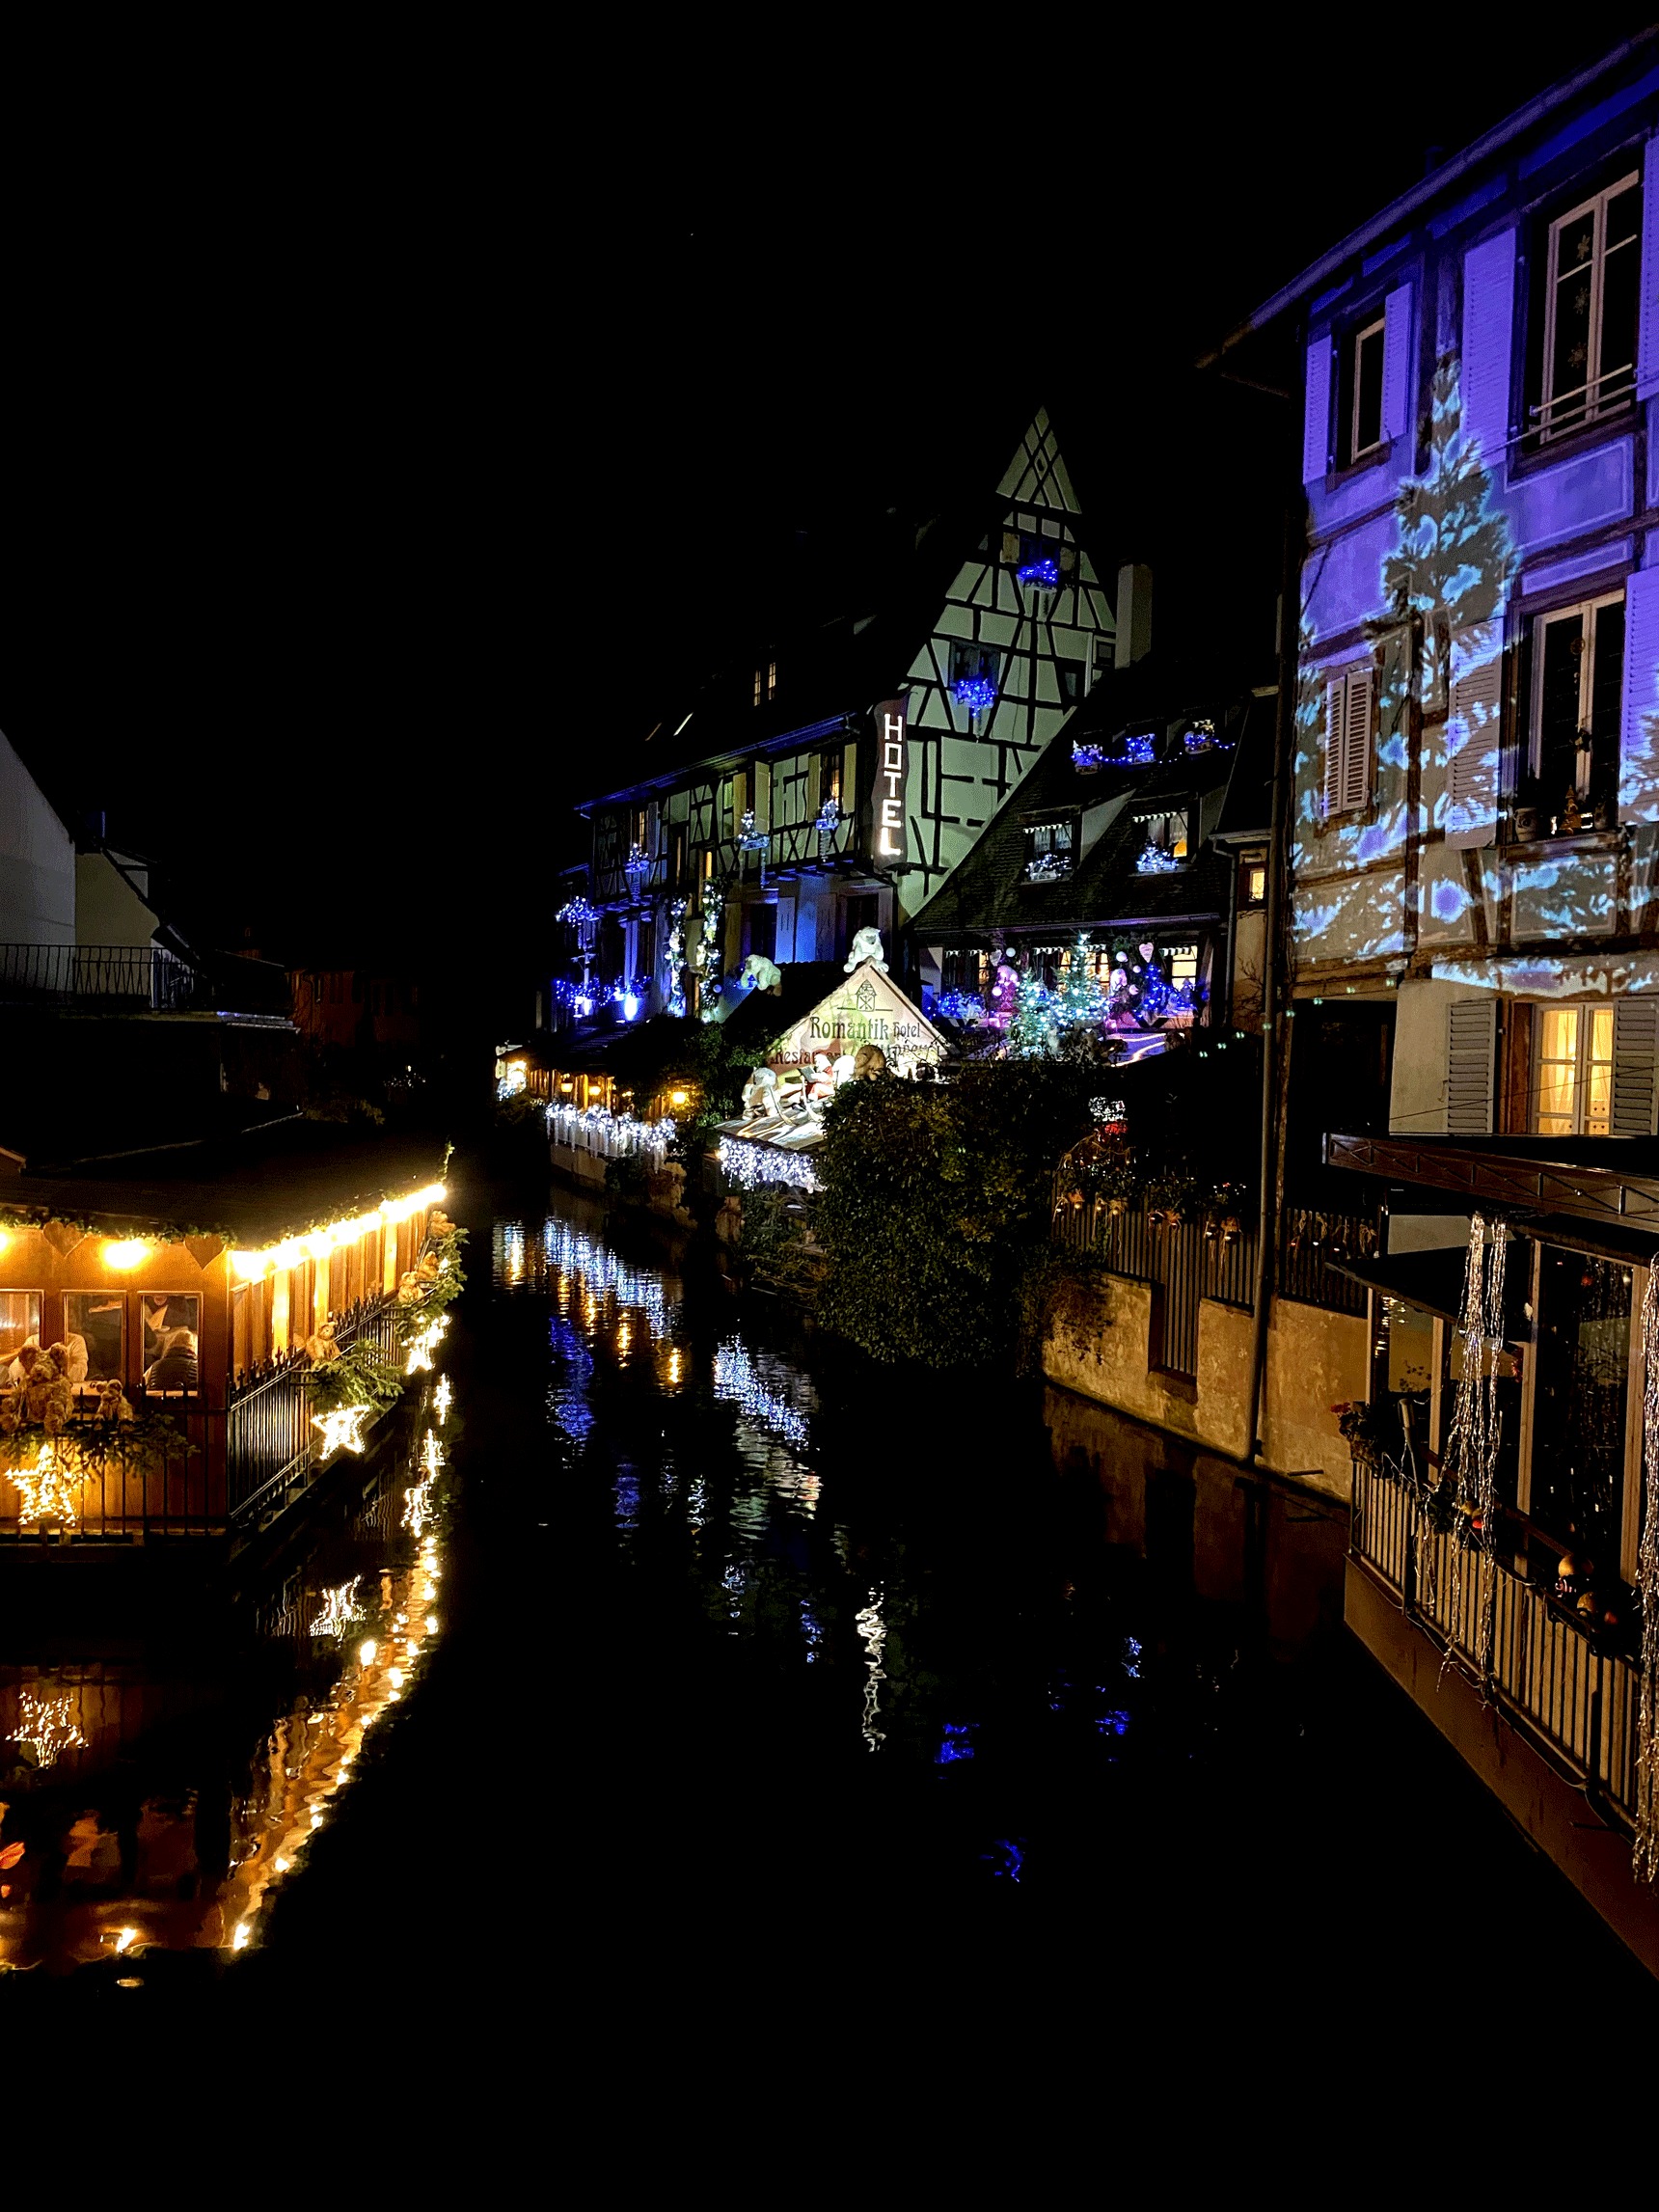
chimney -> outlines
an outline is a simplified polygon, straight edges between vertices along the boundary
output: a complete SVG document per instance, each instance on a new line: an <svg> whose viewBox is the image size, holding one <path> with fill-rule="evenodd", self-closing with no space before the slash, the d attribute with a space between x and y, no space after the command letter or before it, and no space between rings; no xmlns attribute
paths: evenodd
<svg viewBox="0 0 1659 2212"><path fill-rule="evenodd" d="M1128 563L1120 568L1118 582L1114 668L1124 669L1144 657L1150 649L1153 579L1150 567L1137 563Z"/></svg>

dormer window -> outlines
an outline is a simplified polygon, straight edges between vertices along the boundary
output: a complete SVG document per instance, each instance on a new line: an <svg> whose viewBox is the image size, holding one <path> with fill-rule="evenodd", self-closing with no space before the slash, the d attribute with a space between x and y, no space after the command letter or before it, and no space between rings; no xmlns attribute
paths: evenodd
<svg viewBox="0 0 1659 2212"><path fill-rule="evenodd" d="M1138 817L1144 832L1145 840L1136 861L1137 872L1148 874L1172 871L1185 864L1188 855L1188 810L1184 807L1162 810Z"/></svg>
<svg viewBox="0 0 1659 2212"><path fill-rule="evenodd" d="M1074 873L1079 822L1075 815L1028 821L1024 826L1024 856L1023 878L1027 883L1048 883L1070 877Z"/></svg>

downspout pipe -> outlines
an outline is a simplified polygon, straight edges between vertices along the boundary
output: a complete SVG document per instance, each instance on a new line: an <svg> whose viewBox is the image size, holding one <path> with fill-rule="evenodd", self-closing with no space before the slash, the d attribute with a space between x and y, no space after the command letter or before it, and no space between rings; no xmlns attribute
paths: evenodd
<svg viewBox="0 0 1659 2212"><path fill-rule="evenodd" d="M1286 833L1296 693L1300 595L1299 502L1288 501L1283 527L1278 648L1278 693L1270 799L1263 997L1263 1030L1258 1232L1254 1294L1255 1319L1246 1459L1253 1467L1264 1463L1263 1429L1270 1309L1278 1222L1276 1203L1276 1099L1286 1009L1285 966Z"/></svg>

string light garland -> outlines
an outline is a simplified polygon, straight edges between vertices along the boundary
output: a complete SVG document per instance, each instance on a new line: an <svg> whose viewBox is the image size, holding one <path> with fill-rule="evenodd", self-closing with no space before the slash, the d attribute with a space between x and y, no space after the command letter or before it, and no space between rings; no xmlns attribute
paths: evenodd
<svg viewBox="0 0 1659 2212"><path fill-rule="evenodd" d="M322 1590L323 1607L313 1619L309 1632L313 1638L341 1640L351 1625L364 1617L364 1608L355 1602L355 1595L361 1576L354 1576L346 1583Z"/></svg>
<svg viewBox="0 0 1659 2212"><path fill-rule="evenodd" d="M1020 583L1047 589L1058 588L1060 574L1057 561L1053 558L1043 556L1024 562L1015 572Z"/></svg>
<svg viewBox="0 0 1659 2212"><path fill-rule="evenodd" d="M997 685L992 678L979 674L958 678L952 685L953 697L974 716L990 711L994 704L997 695Z"/></svg>
<svg viewBox="0 0 1659 2212"><path fill-rule="evenodd" d="M58 1763L69 1751L86 1749L89 1741L80 1727L74 1704L68 1692L50 1692L44 1695L26 1685L19 1691L17 1724L10 1739L33 1753L37 1768L42 1770Z"/></svg>
<svg viewBox="0 0 1659 2212"><path fill-rule="evenodd" d="M716 1349L714 1386L716 1397L736 1404L745 1414L770 1428L791 1444L803 1447L809 1437L806 1418L779 1393L769 1388L741 1340L734 1338Z"/></svg>
<svg viewBox="0 0 1659 2212"><path fill-rule="evenodd" d="M313 1416L312 1426L322 1433L322 1457L327 1458L341 1450L360 1456L366 1447L361 1429L364 1421L374 1408L364 1404L332 1408L328 1412Z"/></svg>
<svg viewBox="0 0 1659 2212"><path fill-rule="evenodd" d="M320 1225L259 1250L231 1250L230 1264L240 1282L256 1282L274 1270L291 1269L309 1256L319 1260L375 1230L397 1225L417 1213L443 1203L449 1192L441 1182L399 1199L384 1201L372 1212Z"/></svg>
<svg viewBox="0 0 1659 2212"><path fill-rule="evenodd" d="M434 1397L434 1404L438 1419L441 1425L447 1422L447 1417L452 1399L451 1387L448 1377L444 1376L439 1380Z"/></svg>
<svg viewBox="0 0 1659 2212"><path fill-rule="evenodd" d="M802 1154L788 1152L743 1138L721 1136L719 1148L719 1162L723 1173L745 1190L766 1184L780 1184L807 1192L814 1192L821 1187L811 1159Z"/></svg>

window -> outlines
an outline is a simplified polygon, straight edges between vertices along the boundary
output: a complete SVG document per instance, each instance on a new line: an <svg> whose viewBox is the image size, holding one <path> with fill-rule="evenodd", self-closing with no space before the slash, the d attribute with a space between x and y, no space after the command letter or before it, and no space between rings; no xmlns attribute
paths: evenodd
<svg viewBox="0 0 1659 2212"><path fill-rule="evenodd" d="M1633 1282L1629 1268L1546 1244L1540 1254L1538 1335L1529 1515L1547 1534L1585 1549L1598 1570L1617 1573L1620 1560L1626 1394L1629 1379Z"/></svg>
<svg viewBox="0 0 1659 2212"><path fill-rule="evenodd" d="M1077 704L1083 696L1084 685L1084 663L1074 659L1056 659L1056 669L1061 698L1067 706Z"/></svg>
<svg viewBox="0 0 1659 2212"><path fill-rule="evenodd" d="M1074 872L1077 818L1069 816L1026 823L1024 827L1024 881L1038 883L1064 879Z"/></svg>
<svg viewBox="0 0 1659 2212"><path fill-rule="evenodd" d="M1619 732L1623 683L1625 608L1622 592L1537 617L1531 634L1531 767L1538 778L1540 804L1559 831L1580 826L1572 817L1599 807L1610 827L1617 815Z"/></svg>
<svg viewBox="0 0 1659 2212"><path fill-rule="evenodd" d="M1607 1135L1612 1128L1615 1011L1612 1006L1544 1005L1538 1009L1536 1127L1538 1133L1557 1135Z"/></svg>
<svg viewBox="0 0 1659 2212"><path fill-rule="evenodd" d="M777 914L775 904L766 903L751 906L748 912L748 952L770 959L775 958Z"/></svg>
<svg viewBox="0 0 1659 2212"><path fill-rule="evenodd" d="M1267 860L1265 851L1251 850L1239 855L1238 902L1241 908L1260 907L1265 903L1267 884Z"/></svg>
<svg viewBox="0 0 1659 2212"><path fill-rule="evenodd" d="M1363 811L1370 803L1373 671L1370 664L1330 679L1326 688L1326 752L1324 797L1326 818L1345 812Z"/></svg>
<svg viewBox="0 0 1659 2212"><path fill-rule="evenodd" d="M1188 856L1188 811L1184 806L1138 816L1144 830L1145 840L1136 862L1137 872L1149 874L1171 871L1186 862Z"/></svg>
<svg viewBox="0 0 1659 2212"><path fill-rule="evenodd" d="M950 687L955 699L974 714L987 712L993 706L1000 683L1000 652L971 640L954 640L950 646Z"/></svg>
<svg viewBox="0 0 1659 2212"><path fill-rule="evenodd" d="M1350 337L1346 370L1348 392L1346 459L1352 464L1383 447L1383 395L1385 341L1385 317L1379 314Z"/></svg>
<svg viewBox="0 0 1659 2212"><path fill-rule="evenodd" d="M775 661L769 661L755 668L753 675L753 704L757 707L768 702L775 696L776 688L776 666Z"/></svg>
<svg viewBox="0 0 1659 2212"><path fill-rule="evenodd" d="M1543 275L1541 381L1537 401L1529 408L1529 424L1544 441L1623 407L1633 396L1640 297L1641 197L1639 177L1633 172L1550 224Z"/></svg>
<svg viewBox="0 0 1659 2212"><path fill-rule="evenodd" d="M174 1394L199 1390L198 1350L200 1335L200 1298L193 1295L146 1295L141 1301L143 1329L142 1371L144 1384L148 1391ZM335 1298L337 1309L350 1302L350 1294L361 1296L361 1284L347 1284L348 1297ZM345 1253L335 1258L330 1270L342 1270ZM360 1262L360 1247L352 1246L349 1255Z"/></svg>
<svg viewBox="0 0 1659 2212"><path fill-rule="evenodd" d="M85 1349L87 1362L84 1379L91 1384L108 1379L125 1380L125 1298L122 1294L105 1292L65 1293L65 1334L72 1352L76 1349L72 1340L78 1338Z"/></svg>
<svg viewBox="0 0 1659 2212"><path fill-rule="evenodd" d="M11 1363L25 1341L32 1340L39 1345L41 1323L41 1297L40 1293L25 1291L0 1291L0 1362Z"/></svg>
<svg viewBox="0 0 1659 2212"><path fill-rule="evenodd" d="M849 944L861 929L881 929L881 904L879 892L847 897L844 906L844 915L847 938Z"/></svg>
<svg viewBox="0 0 1659 2212"><path fill-rule="evenodd" d="M1004 531L1002 537L1002 560L1015 570L1018 581L1041 587L1055 588L1072 581L1075 564L1075 549L1057 538L1033 530Z"/></svg>

